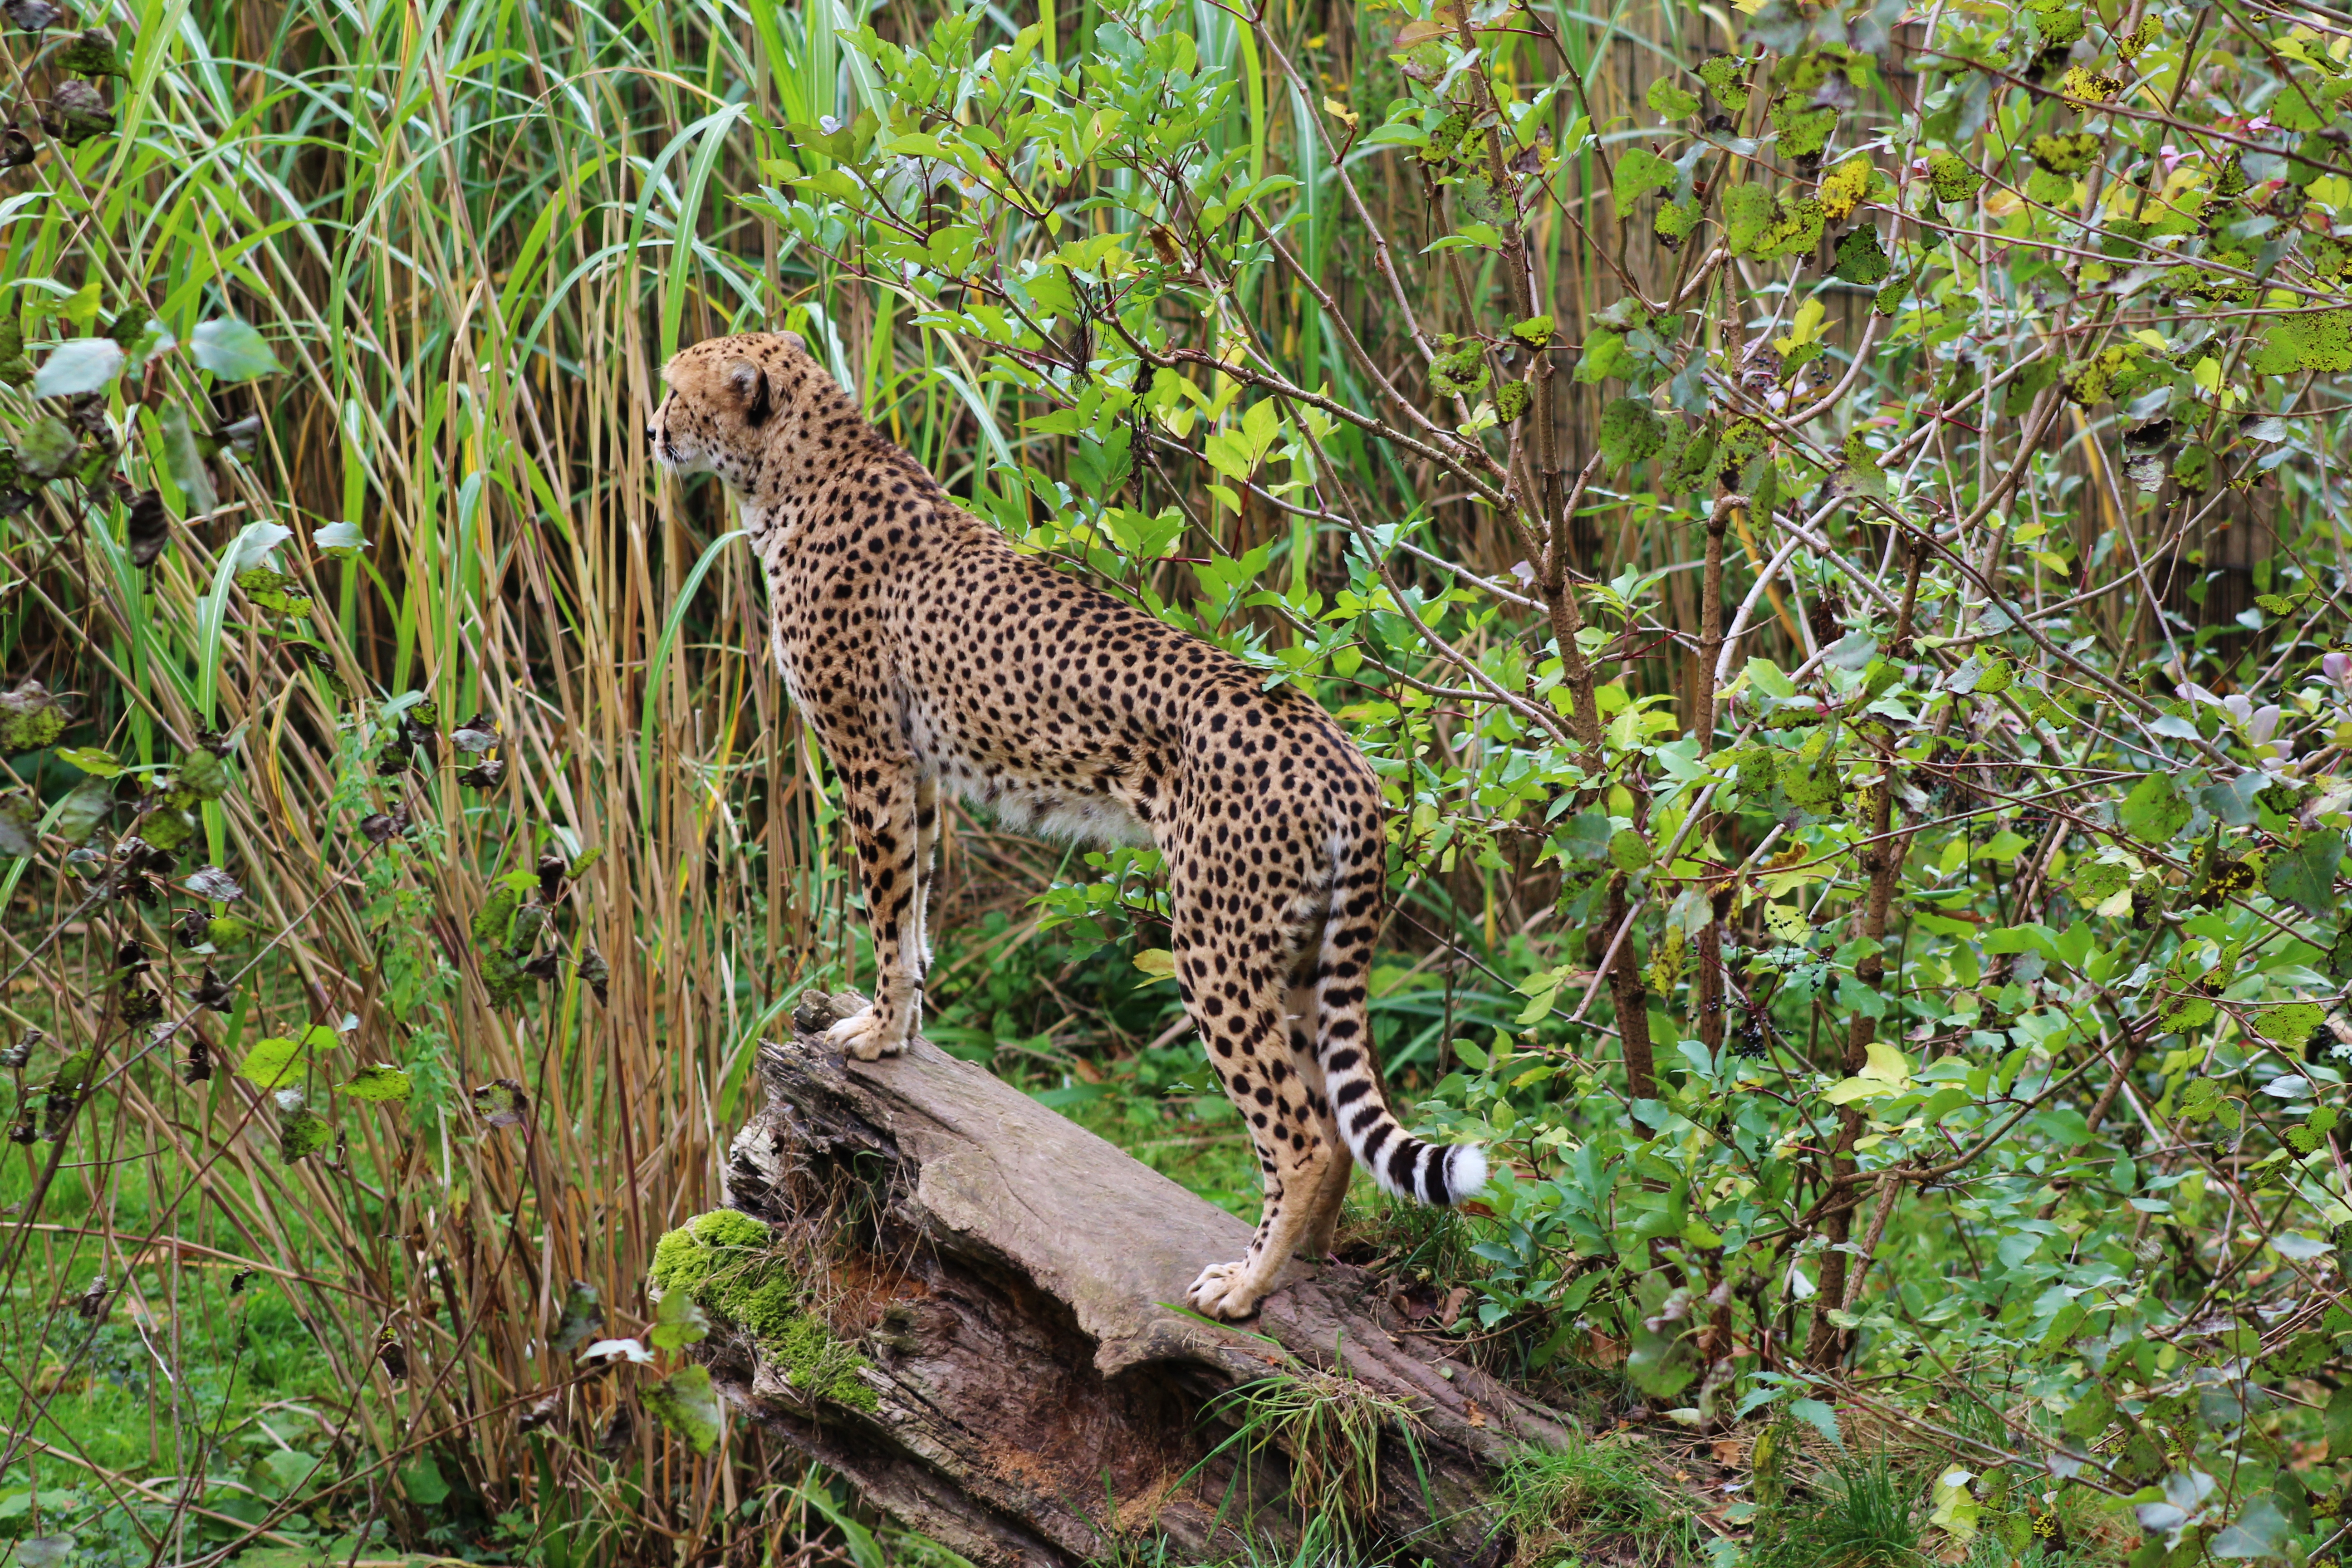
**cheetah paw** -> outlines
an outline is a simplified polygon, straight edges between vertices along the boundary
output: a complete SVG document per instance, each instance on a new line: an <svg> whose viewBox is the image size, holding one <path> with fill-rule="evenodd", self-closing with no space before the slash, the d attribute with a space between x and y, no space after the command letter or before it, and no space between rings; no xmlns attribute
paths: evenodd
<svg viewBox="0 0 2352 1568"><path fill-rule="evenodd" d="M1186 1303L1206 1316L1229 1321L1244 1320L1256 1312L1264 1291L1252 1291L1246 1261L1213 1265L1204 1268L1186 1292Z"/></svg>
<svg viewBox="0 0 2352 1568"><path fill-rule="evenodd" d="M908 1031L903 1023L885 1016L879 1009L870 1005L863 1010L834 1024L825 1033L826 1043L860 1060L870 1061L886 1055L896 1055L905 1047Z"/></svg>

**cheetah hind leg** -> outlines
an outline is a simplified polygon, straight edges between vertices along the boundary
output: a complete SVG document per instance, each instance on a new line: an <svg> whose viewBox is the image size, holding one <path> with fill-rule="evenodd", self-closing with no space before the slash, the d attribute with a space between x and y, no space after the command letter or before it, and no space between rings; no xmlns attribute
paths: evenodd
<svg viewBox="0 0 2352 1568"><path fill-rule="evenodd" d="M1293 1068L1307 1090L1314 1137L1332 1157L1318 1189L1307 1196L1307 1220L1296 1255L1317 1264L1329 1258L1339 1217L1355 1165L1332 1113L1315 1043L1318 1031L1317 995L1310 962L1294 980L1289 998Z"/></svg>
<svg viewBox="0 0 2352 1568"><path fill-rule="evenodd" d="M858 1060L871 1061L903 1050L912 1031L908 1013L902 1010L891 1015L870 1003L864 1009L834 1024L825 1033L826 1044Z"/></svg>
<svg viewBox="0 0 2352 1568"><path fill-rule="evenodd" d="M1344 1193L1347 1153L1343 1146L1315 1132L1313 1113L1294 1082L1277 1101L1285 1120L1310 1130L1293 1141L1265 1131L1253 1135L1265 1175L1264 1212L1255 1237L1243 1259L1206 1267L1185 1293L1187 1304L1207 1316L1235 1321L1254 1315L1293 1255L1304 1253L1318 1208L1327 1205L1336 1215L1336 1193ZM1266 1050L1254 1058L1264 1062L1284 1037L1270 1006L1262 1016ZM1253 1014L1246 1008L1226 1016L1234 1035L1247 1031ZM1252 1121L1258 1108L1253 1097L1249 1103Z"/></svg>

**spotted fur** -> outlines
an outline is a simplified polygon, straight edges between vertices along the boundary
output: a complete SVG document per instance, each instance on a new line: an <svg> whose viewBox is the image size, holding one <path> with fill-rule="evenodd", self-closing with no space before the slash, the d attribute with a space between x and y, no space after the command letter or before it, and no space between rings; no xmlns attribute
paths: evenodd
<svg viewBox="0 0 2352 1568"><path fill-rule="evenodd" d="M774 650L794 701L842 780L880 974L872 1006L832 1028L830 1040L864 1060L898 1050L920 1023L927 895L943 785L1014 825L1088 839L1157 845L1169 866L1176 974L1185 1006L1255 1143L1265 1179L1264 1216L1244 1258L1204 1269L1187 1295L1199 1310L1230 1319L1253 1313L1289 1256L1325 1256L1354 1162L1361 1161L1388 1191L1430 1203L1455 1203L1484 1186L1486 1162L1475 1147L1437 1148L1406 1135L1387 1105L1367 1024L1367 978L1384 884L1383 829L1375 777L1326 711L1294 687L1265 690L1261 676L1220 650L1013 550L995 530L955 506L925 468L862 419L855 404L788 333L718 338L682 351L663 371L669 390L650 426L658 460L675 472L715 472L736 495L769 584Z"/></svg>

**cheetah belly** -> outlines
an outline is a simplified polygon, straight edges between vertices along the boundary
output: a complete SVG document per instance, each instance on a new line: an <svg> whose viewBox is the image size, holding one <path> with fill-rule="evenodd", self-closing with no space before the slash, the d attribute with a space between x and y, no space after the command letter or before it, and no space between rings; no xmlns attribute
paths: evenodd
<svg viewBox="0 0 2352 1568"><path fill-rule="evenodd" d="M1150 846L1154 841L1150 829L1131 807L1114 795L1069 781L1046 778L1000 765L986 765L961 758L940 758L940 779L968 802L988 808L999 823L1010 829L1102 846Z"/></svg>

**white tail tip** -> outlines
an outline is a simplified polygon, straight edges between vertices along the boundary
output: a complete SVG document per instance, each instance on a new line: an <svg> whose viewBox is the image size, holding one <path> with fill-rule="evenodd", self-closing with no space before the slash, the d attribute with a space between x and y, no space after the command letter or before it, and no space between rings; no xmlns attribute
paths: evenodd
<svg viewBox="0 0 2352 1568"><path fill-rule="evenodd" d="M1474 1145L1458 1145L1448 1152L1447 1184L1452 1201L1456 1204L1475 1196L1486 1189L1489 1176L1488 1162L1481 1147Z"/></svg>

